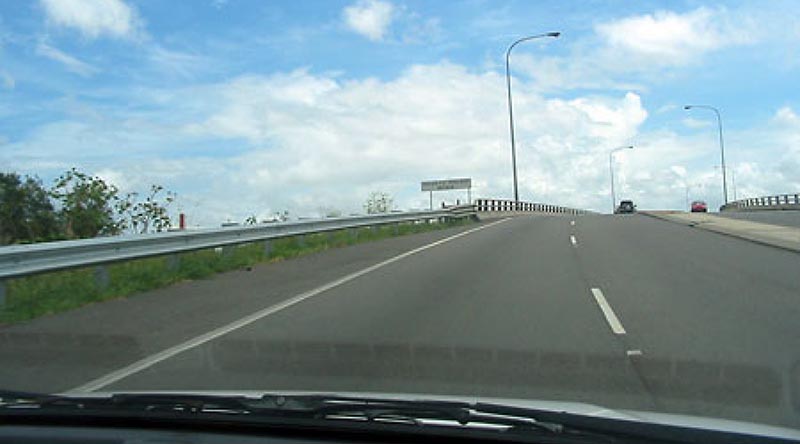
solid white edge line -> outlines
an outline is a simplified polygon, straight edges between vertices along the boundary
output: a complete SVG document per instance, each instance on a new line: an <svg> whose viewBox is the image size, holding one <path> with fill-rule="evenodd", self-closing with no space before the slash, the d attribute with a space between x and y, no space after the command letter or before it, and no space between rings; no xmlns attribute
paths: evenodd
<svg viewBox="0 0 800 444"><path fill-rule="evenodd" d="M383 267L415 254L453 240L510 220L506 218L450 236L403 253L318 287L266 308L228 324L152 355L148 356L129 365L69 390L65 393L78 393L95 391L148 368L167 359L252 323L258 320L287 308Z"/></svg>
<svg viewBox="0 0 800 444"><path fill-rule="evenodd" d="M626 334L626 332L620 321L607 301L602 292L599 288L592 288L591 291L596 301L604 315L613 333L618 334Z"/></svg>
<svg viewBox="0 0 800 444"><path fill-rule="evenodd" d="M575 236L573 235L571 235L570 238L570 242L571 242L573 246L577 245L577 240Z"/></svg>

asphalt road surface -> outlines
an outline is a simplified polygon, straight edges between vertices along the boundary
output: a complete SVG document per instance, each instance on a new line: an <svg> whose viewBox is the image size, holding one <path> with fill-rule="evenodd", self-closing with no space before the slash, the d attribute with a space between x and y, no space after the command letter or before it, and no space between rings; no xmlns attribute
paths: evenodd
<svg viewBox="0 0 800 444"><path fill-rule="evenodd" d="M756 222L800 228L800 210L786 210L782 211L759 211L737 212L720 212L715 214L720 216L751 221Z"/></svg>
<svg viewBox="0 0 800 444"><path fill-rule="evenodd" d="M0 329L0 387L41 391L80 390L272 390L357 391L489 396L587 402L612 408L647 410L718 417L800 427L800 254L640 215L596 216L520 217L350 247L180 285Z"/></svg>

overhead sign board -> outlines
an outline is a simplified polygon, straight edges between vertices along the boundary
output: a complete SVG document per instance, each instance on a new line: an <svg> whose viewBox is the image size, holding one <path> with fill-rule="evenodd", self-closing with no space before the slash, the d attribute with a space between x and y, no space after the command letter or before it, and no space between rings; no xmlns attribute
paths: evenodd
<svg viewBox="0 0 800 444"><path fill-rule="evenodd" d="M471 178L461 178L459 179L438 180L428 181L423 181L421 184L421 191L437 191L448 190L471 189Z"/></svg>

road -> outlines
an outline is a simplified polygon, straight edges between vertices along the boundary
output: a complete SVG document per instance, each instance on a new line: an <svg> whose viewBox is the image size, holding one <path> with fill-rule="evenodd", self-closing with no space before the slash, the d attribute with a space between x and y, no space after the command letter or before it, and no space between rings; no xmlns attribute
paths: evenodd
<svg viewBox="0 0 800 444"><path fill-rule="evenodd" d="M754 421L800 428L800 254L640 215L596 216L520 217L355 246L259 267L92 306L0 330L0 386L34 390L302 390L422 393L581 401L619 409L652 410Z"/></svg>
<svg viewBox="0 0 800 444"><path fill-rule="evenodd" d="M756 211L734 212L720 212L715 214L726 217L764 223L794 227L800 228L800 210L786 210L782 211Z"/></svg>

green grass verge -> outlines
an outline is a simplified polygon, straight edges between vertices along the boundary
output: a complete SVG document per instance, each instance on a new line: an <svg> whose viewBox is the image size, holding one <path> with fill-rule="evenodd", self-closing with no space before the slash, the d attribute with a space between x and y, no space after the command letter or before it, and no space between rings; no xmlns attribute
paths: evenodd
<svg viewBox="0 0 800 444"><path fill-rule="evenodd" d="M437 230L472 223L469 219L444 223L424 224L406 223L396 226L390 225L284 238L271 241L271 251L266 255L263 242L245 244L233 247L202 250L170 256L135 260L109 265L103 268L107 274L107 285L99 284L104 280L98 277L98 268L92 267L36 275L7 281L5 304L0 309L0 325L19 322L80 307L88 304L115 298L133 295L145 291L168 286L179 281L202 279L218 273L242 268L268 261L276 261L310 254L329 249L392 237Z"/></svg>

